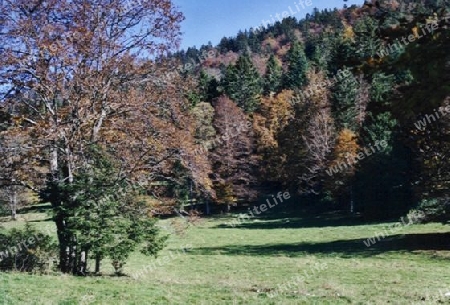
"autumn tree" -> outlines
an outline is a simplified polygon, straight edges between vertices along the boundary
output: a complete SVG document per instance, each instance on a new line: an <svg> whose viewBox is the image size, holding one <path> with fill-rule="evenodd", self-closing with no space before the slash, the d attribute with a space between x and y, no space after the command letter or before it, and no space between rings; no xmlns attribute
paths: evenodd
<svg viewBox="0 0 450 305"><path fill-rule="evenodd" d="M0 5L2 47L0 51L0 80L5 102L18 104L16 109L20 109L20 127L33 138L39 140L39 155L46 157L48 167L47 192L54 192L48 198L53 208L60 249L60 268L64 273L79 269L73 256L86 257L86 253L72 246L76 237L67 225L69 220L63 211L71 206L73 199L63 197L62 187L72 184L79 169L88 166L90 160L83 152L92 144L108 146L116 159L122 161L119 179L134 181L147 177L149 170L159 166L179 151L174 147L162 148L157 139L161 136L176 142L177 133L172 130L162 133L163 122L180 120L181 98L177 102L176 93L169 99L162 98L174 91L166 86L160 89L152 82L155 76L153 66L142 59L150 55L158 56L170 50L178 44L179 24L183 17L169 0L141 1L139 6L129 6L127 1L116 0L107 2L101 1L3 1ZM156 105L170 104L163 113L156 111ZM158 97L151 101L147 96Z"/></svg>
<svg viewBox="0 0 450 305"><path fill-rule="evenodd" d="M330 177L327 179L326 188L332 195L335 200L340 203L342 207L353 213L355 211L354 207L353 186L352 179L355 174L358 161L359 146L357 142L357 135L351 130L344 128L339 133L336 140L336 144L333 150L333 155L327 173Z"/></svg>
<svg viewBox="0 0 450 305"><path fill-rule="evenodd" d="M263 180L272 184L276 184L282 182L282 172L283 156L279 149L279 137L281 132L291 123L294 117L293 107L291 103L294 93L293 91L285 90L276 95L262 98L261 102L261 106L258 112L253 115L256 143L256 150L261 159L260 161L259 172Z"/></svg>
<svg viewBox="0 0 450 305"><path fill-rule="evenodd" d="M312 70L308 72L309 85L304 89L313 93L306 97L298 94L293 96L291 102L294 106L294 118L288 126L281 132L279 137L280 149L285 156L285 162L283 166L286 180L294 182L301 193L316 193L320 192L328 162L328 158L334 146L335 133L334 120L331 114L331 108L329 96L330 94L326 88L321 88L318 84L325 82L326 78L323 72Z"/></svg>
<svg viewBox="0 0 450 305"><path fill-rule="evenodd" d="M32 144L31 139L25 135L17 128L11 127L8 130L0 132L0 153L1 157L0 162L0 199L7 203L12 219L15 221L19 207L27 202L26 198L29 194L27 190L30 189L37 190L40 181L43 177L39 162L28 162L26 166L23 165L24 160L33 160L33 155L36 151Z"/></svg>
<svg viewBox="0 0 450 305"><path fill-rule="evenodd" d="M253 132L250 119L233 101L226 97L222 96L214 102L215 114L213 123L218 135L216 147L212 150L210 155L214 177L214 181L217 192L218 200L227 205L227 211L232 203L231 200L237 200L252 201L256 199L256 193L254 188L257 181L255 174L255 168L257 164L254 152L255 146Z"/></svg>
<svg viewBox="0 0 450 305"><path fill-rule="evenodd" d="M212 139L216 134L216 132L213 126L213 120L215 111L211 104L203 102L195 106L191 111L195 119L195 137L199 143L203 144L207 141Z"/></svg>

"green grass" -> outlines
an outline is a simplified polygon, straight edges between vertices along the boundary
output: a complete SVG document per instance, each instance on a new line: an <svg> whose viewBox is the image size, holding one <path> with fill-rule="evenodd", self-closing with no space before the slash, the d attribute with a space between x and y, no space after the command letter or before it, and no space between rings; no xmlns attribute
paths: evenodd
<svg viewBox="0 0 450 305"><path fill-rule="evenodd" d="M432 224L407 226L370 247L364 246L363 241L390 224L363 224L357 220L349 220L336 215L314 217L268 218L248 221L233 229L224 225L230 218L209 218L189 228L182 236L172 235L166 248L156 260L137 253L133 254L126 266L125 271L128 276L120 277L111 276L113 268L106 260L102 266L103 276L82 278L63 275L32 275L13 273L0 273L0 304L335 304L437 304L450 303L450 298L442 295L450 290L450 238L448 225ZM51 223L45 221L45 214L24 214L30 220L35 219L42 220L34 222L38 228L46 230ZM22 226L24 221L3 223L5 228ZM156 262L154 269L145 272L145 266ZM163 220L160 225L167 225L170 220ZM319 265L323 266L321 270L314 269ZM295 277L304 275L303 280ZM278 292L276 297L269 296Z"/></svg>

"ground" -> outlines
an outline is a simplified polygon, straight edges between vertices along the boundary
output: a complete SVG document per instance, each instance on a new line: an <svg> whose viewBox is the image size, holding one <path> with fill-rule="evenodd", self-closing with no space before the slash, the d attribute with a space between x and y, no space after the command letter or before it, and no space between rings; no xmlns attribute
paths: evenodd
<svg viewBox="0 0 450 305"><path fill-rule="evenodd" d="M112 275L113 268L107 261L102 266L103 276L82 278L63 275L31 275L15 273L0 273L0 304L188 304L446 304L450 304L450 298L444 295L450 291L450 271L448 267L450 256L450 227L440 224L403 224L398 226L396 231L368 247L363 243L377 232L386 231L392 223L363 224L356 219L350 219L337 215L326 215L303 217L287 217L288 213L275 218L249 219L234 228L226 224L236 216L207 218L191 226L183 233L171 235L167 248L155 259L136 253L132 255L124 270L127 276L117 277ZM55 232L51 222L38 220L46 215L29 213L22 216L22 221L2 223L6 229L24 224L23 218L34 219L34 224L43 231ZM160 225L171 231L173 219L161 220ZM177 218L178 225L183 226L183 220Z"/></svg>

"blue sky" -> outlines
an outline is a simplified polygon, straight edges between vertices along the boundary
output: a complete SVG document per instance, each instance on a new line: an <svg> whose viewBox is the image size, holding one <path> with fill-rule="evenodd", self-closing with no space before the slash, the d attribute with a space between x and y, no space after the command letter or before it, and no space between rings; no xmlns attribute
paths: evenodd
<svg viewBox="0 0 450 305"><path fill-rule="evenodd" d="M284 11L298 19L303 18L307 13L311 13L314 7L321 9L338 7L342 8L345 3L349 6L353 4L361 5L365 2L362 0L349 0L345 2L342 0L219 0L172 0L185 15L186 19L182 24L183 39L181 47L185 49L194 45L198 47L211 41L213 45L218 44L221 38L225 36L235 36L239 30L249 29L250 27L257 28L262 25L263 20L268 21L272 23L272 19L277 20L276 14L282 15Z"/></svg>

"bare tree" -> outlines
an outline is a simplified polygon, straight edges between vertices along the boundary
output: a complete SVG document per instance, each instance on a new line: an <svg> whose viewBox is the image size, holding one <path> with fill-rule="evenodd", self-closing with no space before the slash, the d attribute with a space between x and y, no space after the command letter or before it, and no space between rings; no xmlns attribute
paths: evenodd
<svg viewBox="0 0 450 305"><path fill-rule="evenodd" d="M17 211L20 206L20 204L24 202L24 198L23 194L27 187L35 190L39 177L39 167L31 162L24 162L24 160L29 160L31 156L32 152L28 138L21 134L19 130L12 128L7 131L0 132L0 153L1 157L0 162L0 198L7 202L10 210L12 219L16 221Z"/></svg>
<svg viewBox="0 0 450 305"><path fill-rule="evenodd" d="M322 182L322 178L329 163L329 157L335 145L336 133L334 122L331 112L331 108L329 98L329 91L324 88L320 90L314 90L312 95L298 103L298 108L302 109L303 114L302 119L307 120L304 124L304 128L301 132L301 137L305 148L303 154L302 163L305 170L302 171L302 175L299 179L301 192L315 192L316 187ZM325 76L323 72L310 71L308 74L309 83L308 87L313 87L325 82Z"/></svg>
<svg viewBox="0 0 450 305"><path fill-rule="evenodd" d="M13 220L17 220L17 212L21 205L24 201L22 195L21 197L21 192L23 192L24 188L17 185L8 185L1 188L0 189L0 199L3 199L8 205L11 215L11 219Z"/></svg>
<svg viewBox="0 0 450 305"><path fill-rule="evenodd" d="M256 143L248 116L232 101L227 96L223 96L216 100L214 104L215 108L214 125L217 131L218 135L215 142L216 144L210 156L215 177L216 188L218 191L218 201L226 205L228 211L232 200L236 201L239 200L252 201L256 199L256 192L254 187L257 181L255 167L257 163L256 157L253 153Z"/></svg>

